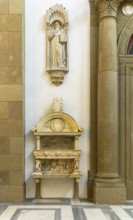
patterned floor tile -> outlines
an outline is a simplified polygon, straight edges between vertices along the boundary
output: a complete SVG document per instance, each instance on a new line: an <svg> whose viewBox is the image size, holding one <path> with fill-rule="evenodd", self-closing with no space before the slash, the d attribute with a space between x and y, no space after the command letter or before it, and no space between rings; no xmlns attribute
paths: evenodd
<svg viewBox="0 0 133 220"><path fill-rule="evenodd" d="M3 214L1 210L0 216L0 220L30 220L28 219L37 220L133 220L133 205L123 205L125 206L115 205L110 206L108 205L99 205L83 203L87 205L71 205L71 201L69 205L61 205L55 204L57 205L39 204L34 204L33 202L29 204L18 205L12 204L14 205L8 205L8 206L5 210L5 203L3 206ZM0 204L1 209L2 211L2 204Z"/></svg>

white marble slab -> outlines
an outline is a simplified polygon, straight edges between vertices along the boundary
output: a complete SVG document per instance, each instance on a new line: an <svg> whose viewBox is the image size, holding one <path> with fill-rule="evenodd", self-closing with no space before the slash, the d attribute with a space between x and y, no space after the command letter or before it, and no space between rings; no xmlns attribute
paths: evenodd
<svg viewBox="0 0 133 220"><path fill-rule="evenodd" d="M9 206L0 217L0 220L7 220L11 219L13 215L17 210L17 209L21 209L20 213L18 216L17 220L31 220L29 219L36 220L54 220L55 214L56 209L60 209L61 211L61 220L73 220L73 214L71 206L65 205L30 205L19 205L17 206Z"/></svg>
<svg viewBox="0 0 133 220"><path fill-rule="evenodd" d="M82 205L80 206L89 205L93 205L95 204L87 201L83 201L79 199L71 199L71 205Z"/></svg>
<svg viewBox="0 0 133 220"><path fill-rule="evenodd" d="M73 214L71 206L61 206L61 220L73 220Z"/></svg>
<svg viewBox="0 0 133 220"><path fill-rule="evenodd" d="M54 211L54 214L55 216L55 212L54 210L61 208L59 207L61 206L45 205L21 205L15 206L15 205L13 206L8 206L8 207L3 213L0 217L0 220L9 220L17 210L18 209L22 209L23 215L24 216L24 212L26 213L27 212L27 215L29 215L29 213L33 213L33 211L36 213L38 213L38 211L42 211L46 211L48 210L46 209L51 209L49 210L48 211L51 212L52 215L53 216L53 212L50 211L53 211ZM27 218L26 217L22 220L28 219L29 220L29 218ZM25 211L25 209L32 209L30 210L26 210L26 212ZM37 220L41 220L37 217L36 218ZM52 217L52 219L47 219L49 220L53 220L53 218L54 217ZM44 215L46 214L47 216L47 213L45 212ZM33 220L33 218L30 218L31 219ZM18 219L20 220L21 219L23 218ZM21 217L21 215L19 216ZM45 219L46 217L45 215ZM44 218L42 219L44 220ZM39 209L41 210L38 210Z"/></svg>
<svg viewBox="0 0 133 220"><path fill-rule="evenodd" d="M61 201L61 199L35 199L31 202L36 203L36 202L39 203L60 203Z"/></svg>
<svg viewBox="0 0 133 220"><path fill-rule="evenodd" d="M79 199L74 200L76 199L71 199L71 205L80 205L81 203Z"/></svg>
<svg viewBox="0 0 133 220"><path fill-rule="evenodd" d="M128 206L130 205L122 205L121 207L125 209L133 209L133 205Z"/></svg>
<svg viewBox="0 0 133 220"><path fill-rule="evenodd" d="M71 205L42 205L38 204L40 205L16 205L8 206L8 208L4 211L2 215L0 215L0 220L51 220L59 220L61 215L61 220L74 220L74 218L80 220L82 219L85 220L85 215L87 220L111 220L115 218L114 214L120 218L118 219L125 220L133 220L133 219L124 209L124 208L133 211L133 206L106 206L107 207L103 206L98 207L93 205L93 209L91 205L90 205L86 207L82 207L80 203L79 210L78 207L79 206L73 207L73 210ZM103 212L102 209L103 207L106 208L106 212ZM72 211L76 209L76 214L75 212Z"/></svg>
<svg viewBox="0 0 133 220"><path fill-rule="evenodd" d="M15 212L16 211L18 206L9 206L3 213L0 217L1 220L9 220Z"/></svg>
<svg viewBox="0 0 133 220"><path fill-rule="evenodd" d="M122 220L133 220L133 218L129 216L126 212L125 210L124 212L124 208L123 210L121 206L110 206L117 216Z"/></svg>
<svg viewBox="0 0 133 220"><path fill-rule="evenodd" d="M22 210L17 219L18 220L31 220L29 219L36 220L45 220L43 219L48 220L54 220L55 212L56 211L50 210Z"/></svg>
<svg viewBox="0 0 133 220"><path fill-rule="evenodd" d="M104 214L100 208L92 208L94 209L90 208L88 209L83 209L86 216L87 220L107 220L106 216Z"/></svg>

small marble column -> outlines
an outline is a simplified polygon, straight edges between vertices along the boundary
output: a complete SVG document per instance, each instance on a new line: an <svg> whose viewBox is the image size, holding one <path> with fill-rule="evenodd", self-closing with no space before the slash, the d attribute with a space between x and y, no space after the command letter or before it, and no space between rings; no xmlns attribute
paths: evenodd
<svg viewBox="0 0 133 220"><path fill-rule="evenodd" d="M79 180L81 179L75 178L74 181L74 194L73 199L75 200L79 200Z"/></svg>
<svg viewBox="0 0 133 220"><path fill-rule="evenodd" d="M36 179L38 178L35 179L36 183L36 199L41 199L41 179Z"/></svg>
<svg viewBox="0 0 133 220"><path fill-rule="evenodd" d="M119 155L118 132L118 87L117 64L117 41L116 24L117 10L120 0L96 0L99 12L99 37L98 68L98 106L97 117L98 115L97 124L97 170L94 187L93 195L95 203L120 203L124 202L125 198L125 185L123 184L119 175Z"/></svg>

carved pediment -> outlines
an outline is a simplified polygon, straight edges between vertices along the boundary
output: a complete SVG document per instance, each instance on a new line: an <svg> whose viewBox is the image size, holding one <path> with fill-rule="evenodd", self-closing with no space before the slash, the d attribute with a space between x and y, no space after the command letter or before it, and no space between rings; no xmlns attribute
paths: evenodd
<svg viewBox="0 0 133 220"><path fill-rule="evenodd" d="M32 128L33 133L37 135L37 133L56 133L54 132L63 133L74 133L81 132L82 130L77 124L73 117L70 116L70 115L63 112L62 111L62 99L56 98L53 101L52 106L52 110L53 112L46 115L42 118L36 126Z"/></svg>
<svg viewBox="0 0 133 220"><path fill-rule="evenodd" d="M33 128L33 132L39 133L44 132L52 132L80 132L81 130L78 126L75 120L69 115L63 112L55 112L50 114L49 114L43 117L37 125Z"/></svg>

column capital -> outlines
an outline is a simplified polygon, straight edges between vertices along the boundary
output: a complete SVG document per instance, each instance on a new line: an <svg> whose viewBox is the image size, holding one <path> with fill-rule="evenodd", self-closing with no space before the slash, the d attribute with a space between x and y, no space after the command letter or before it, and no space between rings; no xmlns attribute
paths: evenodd
<svg viewBox="0 0 133 220"><path fill-rule="evenodd" d="M109 17L109 16L113 17L111 16L116 17L117 15L117 11L119 4L123 1L125 0L94 0L96 5L97 5L99 13L99 15L100 19L104 17Z"/></svg>

